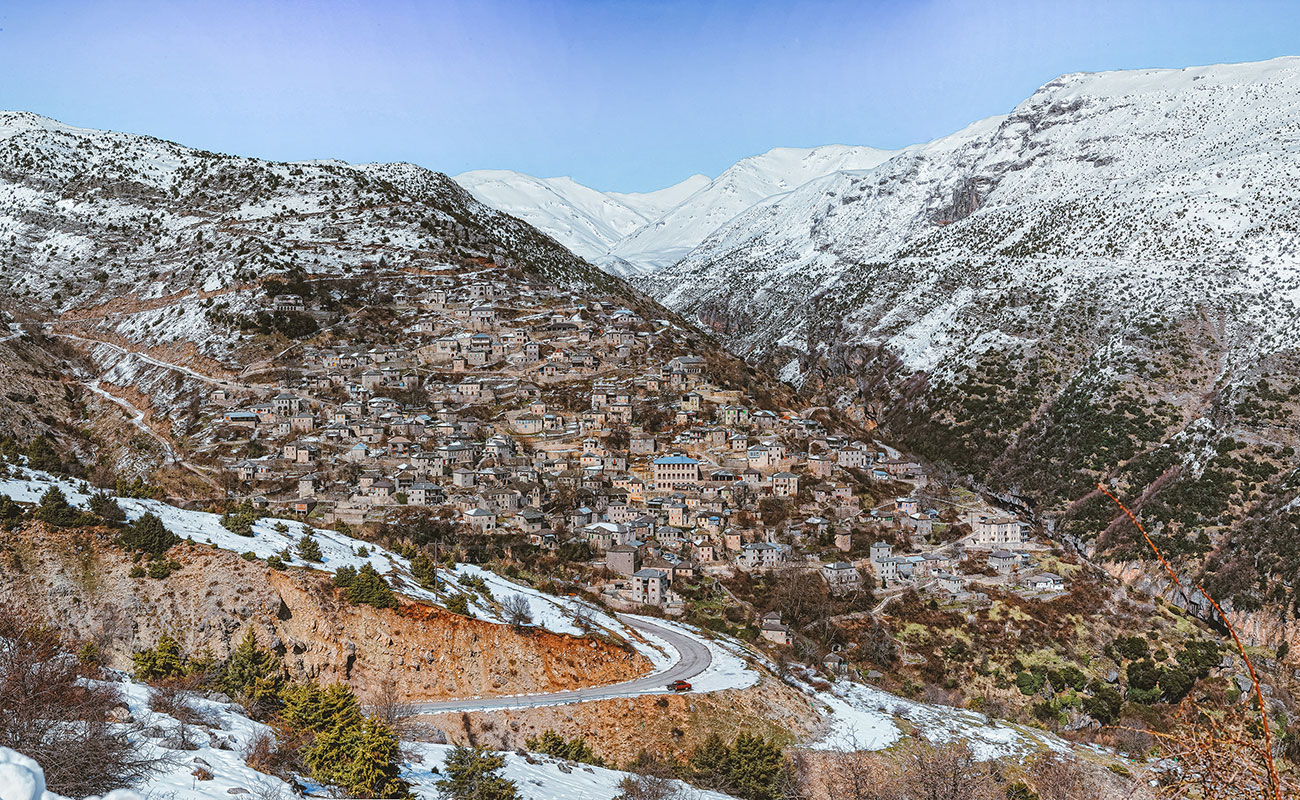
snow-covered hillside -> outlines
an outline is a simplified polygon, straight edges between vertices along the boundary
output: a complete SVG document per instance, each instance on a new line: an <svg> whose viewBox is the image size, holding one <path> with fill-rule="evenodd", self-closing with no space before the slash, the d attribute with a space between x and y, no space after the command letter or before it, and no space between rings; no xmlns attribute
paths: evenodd
<svg viewBox="0 0 1300 800"><path fill-rule="evenodd" d="M0 112L0 265L0 291L25 310L53 306L62 309L131 296L143 300L196 289L212 293L294 267L306 272L363 273L371 268L487 260L525 270L561 285L608 287L614 282L555 242L519 220L481 204L447 176L409 164L350 165L335 161L283 163L211 153L146 136L72 127L28 112Z"/></svg>
<svg viewBox="0 0 1300 800"><path fill-rule="evenodd" d="M852 297L846 333L855 342L880 340L895 346L909 366L928 370L997 326L989 305L1056 306L1083 292L1136 304L1141 311L1237 298L1257 313L1236 315L1234 322L1253 328L1257 321L1267 347L1294 345L1286 330L1300 299L1293 220L1300 198L1292 188L1300 168L1300 60L1280 59L1258 64L1065 76L1044 86L1009 115L981 121L951 136L901 152L875 170L837 174L813 182L744 215L717 232L674 268L646 281L674 309L743 308L753 321L731 333L741 348L772 341L798 347L815 315L799 313L812 297L825 296L839 308Z"/></svg>
<svg viewBox="0 0 1300 800"><path fill-rule="evenodd" d="M893 152L867 147L832 145L814 148L778 148L740 161L712 180L698 174L670 187L651 193L598 192L566 178L541 179L505 170L479 170L456 176L456 180L481 202L525 220L586 258L619 276L642 274L671 265L713 231L747 209L817 178L843 170L866 169L885 161Z"/></svg>
<svg viewBox="0 0 1300 800"><path fill-rule="evenodd" d="M840 381L842 404L881 402L889 425L913 451L1024 488L1038 495L1075 498L1102 473L1176 434L1202 415L1214 415L1213 428L1253 441L1278 441L1267 419L1225 419L1222 409L1250 410L1240 392L1264 378L1300 347L1300 191L1300 59L1284 58L1260 63L1070 75L1051 81L1005 116L989 118L934 142L905 149L873 169L841 172L814 180L729 222L674 266L638 281L669 307L696 316L738 351L781 367L783 377L815 387Z"/></svg>
<svg viewBox="0 0 1300 800"><path fill-rule="evenodd" d="M481 202L521 218L564 244L575 253L590 260L605 255L610 246L646 223L646 216L625 203L580 184L567 177L542 179L507 170L476 170L459 175L454 179Z"/></svg>

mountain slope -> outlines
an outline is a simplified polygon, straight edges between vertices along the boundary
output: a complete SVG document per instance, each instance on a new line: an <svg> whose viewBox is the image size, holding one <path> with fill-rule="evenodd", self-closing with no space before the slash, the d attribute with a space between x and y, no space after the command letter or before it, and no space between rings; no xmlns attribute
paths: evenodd
<svg viewBox="0 0 1300 800"><path fill-rule="evenodd" d="M1201 557L1208 576L1228 574L1242 556L1231 544L1267 498L1291 498L1296 432L1286 419L1296 410L1300 291L1295 220L1300 212L1300 59L1253 64L1065 76L1049 83L1009 114L980 122L952 136L903 151L873 170L828 175L740 216L671 268L641 281L668 306L694 315L750 356L784 366L785 377L824 389L842 404L867 403L869 412L917 452L1021 493L1061 520L1061 530L1124 554L1143 550L1090 491L1096 479L1110 479L1145 505L1172 550ZM1246 606L1270 590L1267 580L1226 592ZM1258 557L1268 575L1290 563L1280 544Z"/></svg>
<svg viewBox="0 0 1300 800"><path fill-rule="evenodd" d="M455 180L481 202L523 219L567 246L578 255L592 260L604 255L611 245L647 222L643 213L617 199L581 185L567 177L542 179L507 170L478 170L457 175Z"/></svg>
<svg viewBox="0 0 1300 800"><path fill-rule="evenodd" d="M657 218L662 216L696 192L709 184L711 179L701 174L695 174L671 186L653 192L637 193L606 192L606 196L617 200L640 214L648 220Z"/></svg>
<svg viewBox="0 0 1300 800"><path fill-rule="evenodd" d="M145 136L75 128L24 111L0 113L0 263L7 267L0 280L6 294L26 306L67 308L104 298L124 296L159 297L193 286L210 292L277 271L361 271L372 266L483 259L522 269L559 284L612 286L616 283L525 223L481 204L447 176L410 165L349 165L338 162L277 163L210 153Z"/></svg>
<svg viewBox="0 0 1300 800"><path fill-rule="evenodd" d="M541 179L505 170L480 170L461 174L455 179L480 201L525 220L608 271L618 275L637 275L668 266L701 242L709 233L749 208L815 179L838 171L870 168L886 160L893 153L868 147L831 145L809 149L779 148L740 161L712 180L698 174L665 189L647 193L598 192L566 178Z"/></svg>

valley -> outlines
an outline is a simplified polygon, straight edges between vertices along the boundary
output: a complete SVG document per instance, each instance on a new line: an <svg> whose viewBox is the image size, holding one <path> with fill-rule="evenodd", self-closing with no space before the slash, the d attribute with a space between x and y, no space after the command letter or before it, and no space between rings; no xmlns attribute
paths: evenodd
<svg viewBox="0 0 1300 800"><path fill-rule="evenodd" d="M75 128L26 112L0 112L0 560L0 675L75 664L60 679L102 689L112 715L77 721L151 759L140 786L174 795L437 796L448 780L509 776L527 798L628 797L650 783L713 798L868 797L861 775L899 773L899 763L950 762L1007 797L1044 796L1061 776L1126 797L1181 779L1188 736L1260 737L1255 696L1279 760L1297 761L1295 552L1297 365L1293 136L1298 60L1061 77L1013 110L927 144L889 151L866 147L780 148L650 194L615 193L498 170L448 176L406 163L276 162L213 153L139 135ZM45 743L40 763L52 792L85 792ZM1110 487L1150 528L1149 543L1098 486ZM1187 579L1181 589L1164 575L1155 548Z"/></svg>

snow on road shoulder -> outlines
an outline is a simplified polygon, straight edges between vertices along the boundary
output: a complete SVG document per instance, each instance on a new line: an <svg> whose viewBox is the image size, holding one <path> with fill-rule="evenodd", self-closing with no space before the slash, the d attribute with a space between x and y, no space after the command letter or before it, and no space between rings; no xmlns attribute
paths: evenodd
<svg viewBox="0 0 1300 800"><path fill-rule="evenodd" d="M829 732L811 746L816 749L843 751L884 749L899 741L903 734L896 719L908 720L920 736L933 743L961 740L967 742L978 759L985 760L1002 757L1018 757L1045 750L1065 752L1071 748L1066 742L1045 732L993 720L982 714L967 710L912 701L866 685L847 681L836 681L828 691L816 691L807 686L803 687L826 706L831 716Z"/></svg>
<svg viewBox="0 0 1300 800"><path fill-rule="evenodd" d="M610 800L620 794L618 783L630 773L589 765L566 762L545 756L507 752L502 775L517 783L522 800ZM441 770L451 746L419 743L408 745L413 760L402 776L410 782L416 794L425 797L439 797L436 784L441 776L434 770ZM703 790L691 790L682 783L682 788L690 792L689 796L698 800L730 800L730 796Z"/></svg>
<svg viewBox="0 0 1300 800"><path fill-rule="evenodd" d="M748 663L749 651L740 643L721 637L712 637L705 635L698 629L680 622L650 617L627 614L623 616L668 629L689 637L709 649L712 661L705 671L690 679L693 692L709 692L727 689L742 689L757 685L760 673ZM657 639L659 644L673 650L672 646L655 636L641 632L649 639Z"/></svg>

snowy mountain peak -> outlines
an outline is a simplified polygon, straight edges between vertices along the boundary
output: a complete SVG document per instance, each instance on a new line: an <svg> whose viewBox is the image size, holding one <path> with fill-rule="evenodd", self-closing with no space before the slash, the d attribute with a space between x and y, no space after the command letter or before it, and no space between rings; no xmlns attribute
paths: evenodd
<svg viewBox="0 0 1300 800"><path fill-rule="evenodd" d="M887 160L894 152L868 147L830 145L812 148L779 147L741 160L713 180L697 174L667 188L647 193L599 192L567 178L538 178L507 170L475 170L455 178L481 202L524 219L583 256L619 275L643 273L670 265L722 225L744 211L812 180L839 171L871 168Z"/></svg>

